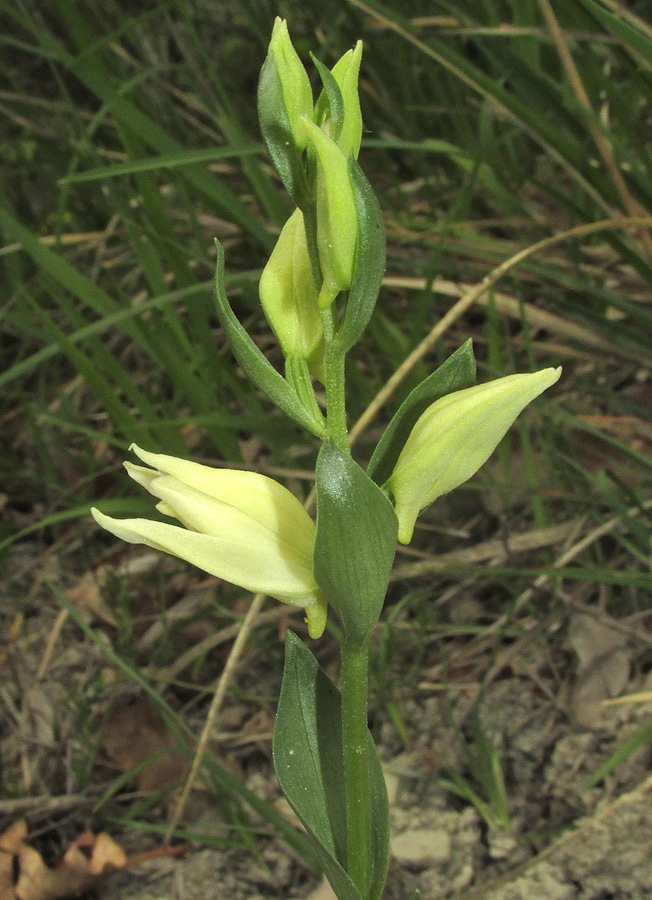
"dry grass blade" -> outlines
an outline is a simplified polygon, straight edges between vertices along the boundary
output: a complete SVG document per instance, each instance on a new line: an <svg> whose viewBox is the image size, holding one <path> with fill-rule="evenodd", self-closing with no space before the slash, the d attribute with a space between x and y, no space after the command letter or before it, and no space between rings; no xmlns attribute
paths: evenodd
<svg viewBox="0 0 652 900"><path fill-rule="evenodd" d="M552 568L557 569L561 568L570 562L586 549L607 534L626 522L629 517L638 517L642 511L652 508L652 499L638 506L630 508L625 514L616 516L608 520L585 535L559 557L553 564ZM520 609L550 578L549 574L540 575L533 585L520 595L515 604L515 610Z"/></svg>
<svg viewBox="0 0 652 900"><path fill-rule="evenodd" d="M608 351L630 358L634 353L626 348L616 347L610 342L602 338L590 329L526 302L519 301L514 297L504 293L492 292L492 300L498 313L518 321L522 320L524 312L530 325L553 333L563 338L597 350ZM463 283L455 283L437 276L432 282L431 287L432 292L458 298L463 297L474 290L473 286ZM419 292L426 289L428 282L423 278L390 276L383 279L383 285L388 288L399 288ZM482 307L488 306L488 297L480 296L475 300Z"/></svg>
<svg viewBox="0 0 652 900"><path fill-rule="evenodd" d="M425 357L443 335L480 297L486 293L506 274L526 259L547 248L571 239L607 230L618 230L635 226L652 227L652 217L636 217L604 220L599 222L578 226L540 241L520 251L494 269L477 285L468 292L449 310L405 360L388 380L352 428L350 434L351 443L355 442L368 426L380 409L395 392L398 387L419 361Z"/></svg>
<svg viewBox="0 0 652 900"><path fill-rule="evenodd" d="M187 669L208 652L225 643L235 640L242 629L242 623L237 623L220 629L208 635L176 658L173 663L163 668L157 669L147 673L154 679L161 682L172 681L177 678ZM292 616L294 612L300 613L299 609L273 606L274 607L264 612L260 612L256 620L256 626L275 623Z"/></svg>
<svg viewBox="0 0 652 900"><path fill-rule="evenodd" d="M544 149L546 155L557 162L608 215L612 212L608 205L583 173L573 165L569 165L563 154L531 124L515 113L488 88L473 78L459 66L447 59L435 49L404 29L401 25L360 0L347 0L354 6L366 13L383 27L400 35L403 40L414 46L423 54L454 74L456 78L468 88L477 93L488 103L500 118L513 122L527 135Z"/></svg>
<svg viewBox="0 0 652 900"><path fill-rule="evenodd" d="M210 704L205 723L194 756L192 766L184 785L181 796L170 820L165 836L165 843L169 844L180 821L191 790L195 782L205 754L209 739L226 694L231 679L250 633L255 625L257 618L266 596L258 593L253 599L234 642Z"/></svg>
<svg viewBox="0 0 652 900"><path fill-rule="evenodd" d="M491 560L497 563L503 561L512 553L521 553L554 545L565 540L576 531L580 522L572 521L542 529L538 529L510 536L508 540L492 539L464 549L441 554L436 557L396 566L392 573L392 581L419 577L426 574L445 570L449 568L475 565Z"/></svg>
<svg viewBox="0 0 652 900"><path fill-rule="evenodd" d="M549 0L537 0L539 6L546 22L574 93L579 102L590 115L587 121L587 127L625 209L630 216L640 216L646 212L632 196L619 168L612 146L603 133L593 122L593 111L590 100L556 17ZM652 258L652 239L647 231L643 230L640 234L643 245L648 256Z"/></svg>

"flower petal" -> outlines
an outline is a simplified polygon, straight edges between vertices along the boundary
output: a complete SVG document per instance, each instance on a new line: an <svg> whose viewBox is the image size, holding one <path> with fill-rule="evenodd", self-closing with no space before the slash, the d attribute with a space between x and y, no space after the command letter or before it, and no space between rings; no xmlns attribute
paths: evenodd
<svg viewBox="0 0 652 900"><path fill-rule="evenodd" d="M277 546L273 542L260 540L258 535L245 537L244 533L236 533L229 537L217 537L188 530L179 526L137 518L120 520L107 516L94 508L91 513L98 524L117 537L131 543L140 543L183 559L211 574L253 592L262 592L290 605L312 607L320 595L312 575L312 566L304 567L296 557L288 559L279 554Z"/></svg>
<svg viewBox="0 0 652 900"><path fill-rule="evenodd" d="M316 199L317 211L317 240L320 263L324 280L319 300L320 307L324 308L332 303L338 292L350 289L357 243L358 227L357 209L349 169L348 159L334 142L314 123L305 117L301 119L311 144L316 151L317 163Z"/></svg>
<svg viewBox="0 0 652 900"><path fill-rule="evenodd" d="M306 615L305 620L307 624L309 635L312 639L317 639L321 637L325 629L327 618L327 600L320 594L316 599L314 603L306 606Z"/></svg>
<svg viewBox="0 0 652 900"><path fill-rule="evenodd" d="M255 472L213 468L195 462L161 454L150 453L132 444L131 450L144 462L163 473L194 489L246 514L270 530L277 530L280 522L292 537L299 552L303 555L312 555L312 548L314 523L299 501L291 492L274 480ZM166 501L154 486L157 482L153 478L149 484L141 483L156 496Z"/></svg>
<svg viewBox="0 0 652 900"><path fill-rule="evenodd" d="M301 533L297 534L294 521L279 516L273 521L256 519L248 512L225 503L178 481L170 476L160 476L150 484L150 491L163 502L156 506L163 512L171 511L187 528L221 539L236 539L249 544L261 542L273 545L278 555L288 560L296 560L301 566L311 570L315 525L308 515Z"/></svg>
<svg viewBox="0 0 652 900"><path fill-rule="evenodd" d="M136 465L128 461L123 463L124 466L129 475L134 481L147 490L150 490L150 485L155 478L159 477L159 472L142 466Z"/></svg>

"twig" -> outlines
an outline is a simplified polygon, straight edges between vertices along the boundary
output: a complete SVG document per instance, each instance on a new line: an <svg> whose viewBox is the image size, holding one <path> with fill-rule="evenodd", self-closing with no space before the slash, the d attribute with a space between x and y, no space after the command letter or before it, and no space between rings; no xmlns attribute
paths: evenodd
<svg viewBox="0 0 652 900"><path fill-rule="evenodd" d="M68 618L68 610L62 609L57 616L54 624L49 632L45 649L36 674L36 680L41 681L44 677L46 673L56 645L64 625Z"/></svg>

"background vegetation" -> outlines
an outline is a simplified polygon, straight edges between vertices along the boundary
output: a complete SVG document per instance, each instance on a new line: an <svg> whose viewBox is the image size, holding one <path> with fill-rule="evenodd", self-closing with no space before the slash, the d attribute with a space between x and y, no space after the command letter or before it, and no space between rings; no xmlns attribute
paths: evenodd
<svg viewBox="0 0 652 900"><path fill-rule="evenodd" d="M463 0L457 3L335 0L312 4L266 0L126 2L0 0L0 247L2 298L0 306L0 543L4 573L0 609L4 702L2 799L44 795L84 797L83 816L115 829L163 829L157 797L129 799L98 737L110 699L148 695L188 755L248 599L184 567L119 545L92 525L88 506L119 514L151 512L120 467L132 440L148 449L270 472L306 497L317 447L252 389L237 369L215 322L212 291L214 235L225 244L229 295L241 319L273 360L282 360L259 309L256 278L290 209L262 147L256 119L255 87L275 15L287 16L297 49L331 64L361 36L365 43L361 91L366 132L360 159L381 200L388 236L387 279L369 332L350 359L350 421L357 421L412 350L423 348L359 435L354 455L363 462L392 412L410 388L472 334L481 378L562 363L563 379L523 420L480 476L424 516L412 548L401 551L374 664L377 721L390 720L404 741L401 702L418 666L431 665L457 648L488 671L502 649L528 635L533 646L560 649L571 610L587 611L617 623L640 643L642 666L648 665L652 460L652 239L649 231L618 220L652 215L652 28L638 17L648 4L635 1L617 15L613 0ZM247 669L232 684L228 699L255 711L273 710L283 657L279 629L303 625L285 609L270 604L251 638ZM252 844L240 782L212 763L213 784L219 782L228 822L213 841ZM491 271L520 253L524 256L472 302L458 302ZM37 733L27 695L37 689L47 698L46 731ZM258 812L280 829L279 819L261 805Z"/></svg>

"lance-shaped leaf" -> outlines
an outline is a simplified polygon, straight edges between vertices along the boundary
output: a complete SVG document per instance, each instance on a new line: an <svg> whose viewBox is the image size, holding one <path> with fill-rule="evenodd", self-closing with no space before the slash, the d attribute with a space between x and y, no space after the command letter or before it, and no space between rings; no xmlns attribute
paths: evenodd
<svg viewBox="0 0 652 900"><path fill-rule="evenodd" d="M345 632L347 642L353 646L361 646L368 642L379 619L387 588L397 540L397 519L391 504L383 492L350 457L331 441L326 441L319 453L316 470L317 518L314 560L314 571L317 582L339 617Z"/></svg>
<svg viewBox="0 0 652 900"><path fill-rule="evenodd" d="M350 180L353 190L358 225L357 246L350 289L342 323L335 336L335 346L345 352L352 348L364 331L374 311L385 270L386 256L386 243L384 226L381 211L375 193L355 159L349 158Z"/></svg>
<svg viewBox="0 0 652 900"><path fill-rule="evenodd" d="M367 474L378 484L382 484L389 478L407 439L415 423L430 405L447 394L473 386L475 382L476 368L471 339L469 339L433 373L412 390L395 414L387 427L373 453L367 468Z"/></svg>
<svg viewBox="0 0 652 900"><path fill-rule="evenodd" d="M314 120L330 138L337 143L340 137L344 120L345 108L339 85L333 73L319 60L311 54L312 60L320 76L323 85L323 89L315 106Z"/></svg>
<svg viewBox="0 0 652 900"><path fill-rule="evenodd" d="M296 392L268 361L235 316L227 298L224 285L224 250L217 239L215 243L217 249L216 284L217 311L220 322L237 360L247 375L272 401L281 410L316 436L322 438L325 434L323 416L317 414L314 407L308 408L302 404Z"/></svg>
<svg viewBox="0 0 652 900"><path fill-rule="evenodd" d="M273 737L274 764L279 782L289 802L313 840L320 855L325 872L339 900L361 900L360 894L346 872L347 831L344 788L340 694L307 648L291 631L287 633L283 680ZM388 802L384 778L374 743L369 733L369 774L372 811L371 856L371 885L369 900L378 900L385 884L388 864Z"/></svg>
<svg viewBox="0 0 652 900"><path fill-rule="evenodd" d="M338 61L330 72L314 59L325 87L320 95L315 106L314 120L328 135L334 139L346 157L351 154L357 159L360 147L362 134L362 119L358 88L359 73L362 54L362 41L358 41L356 47L346 52ZM337 88L337 93L333 90L331 79Z"/></svg>

